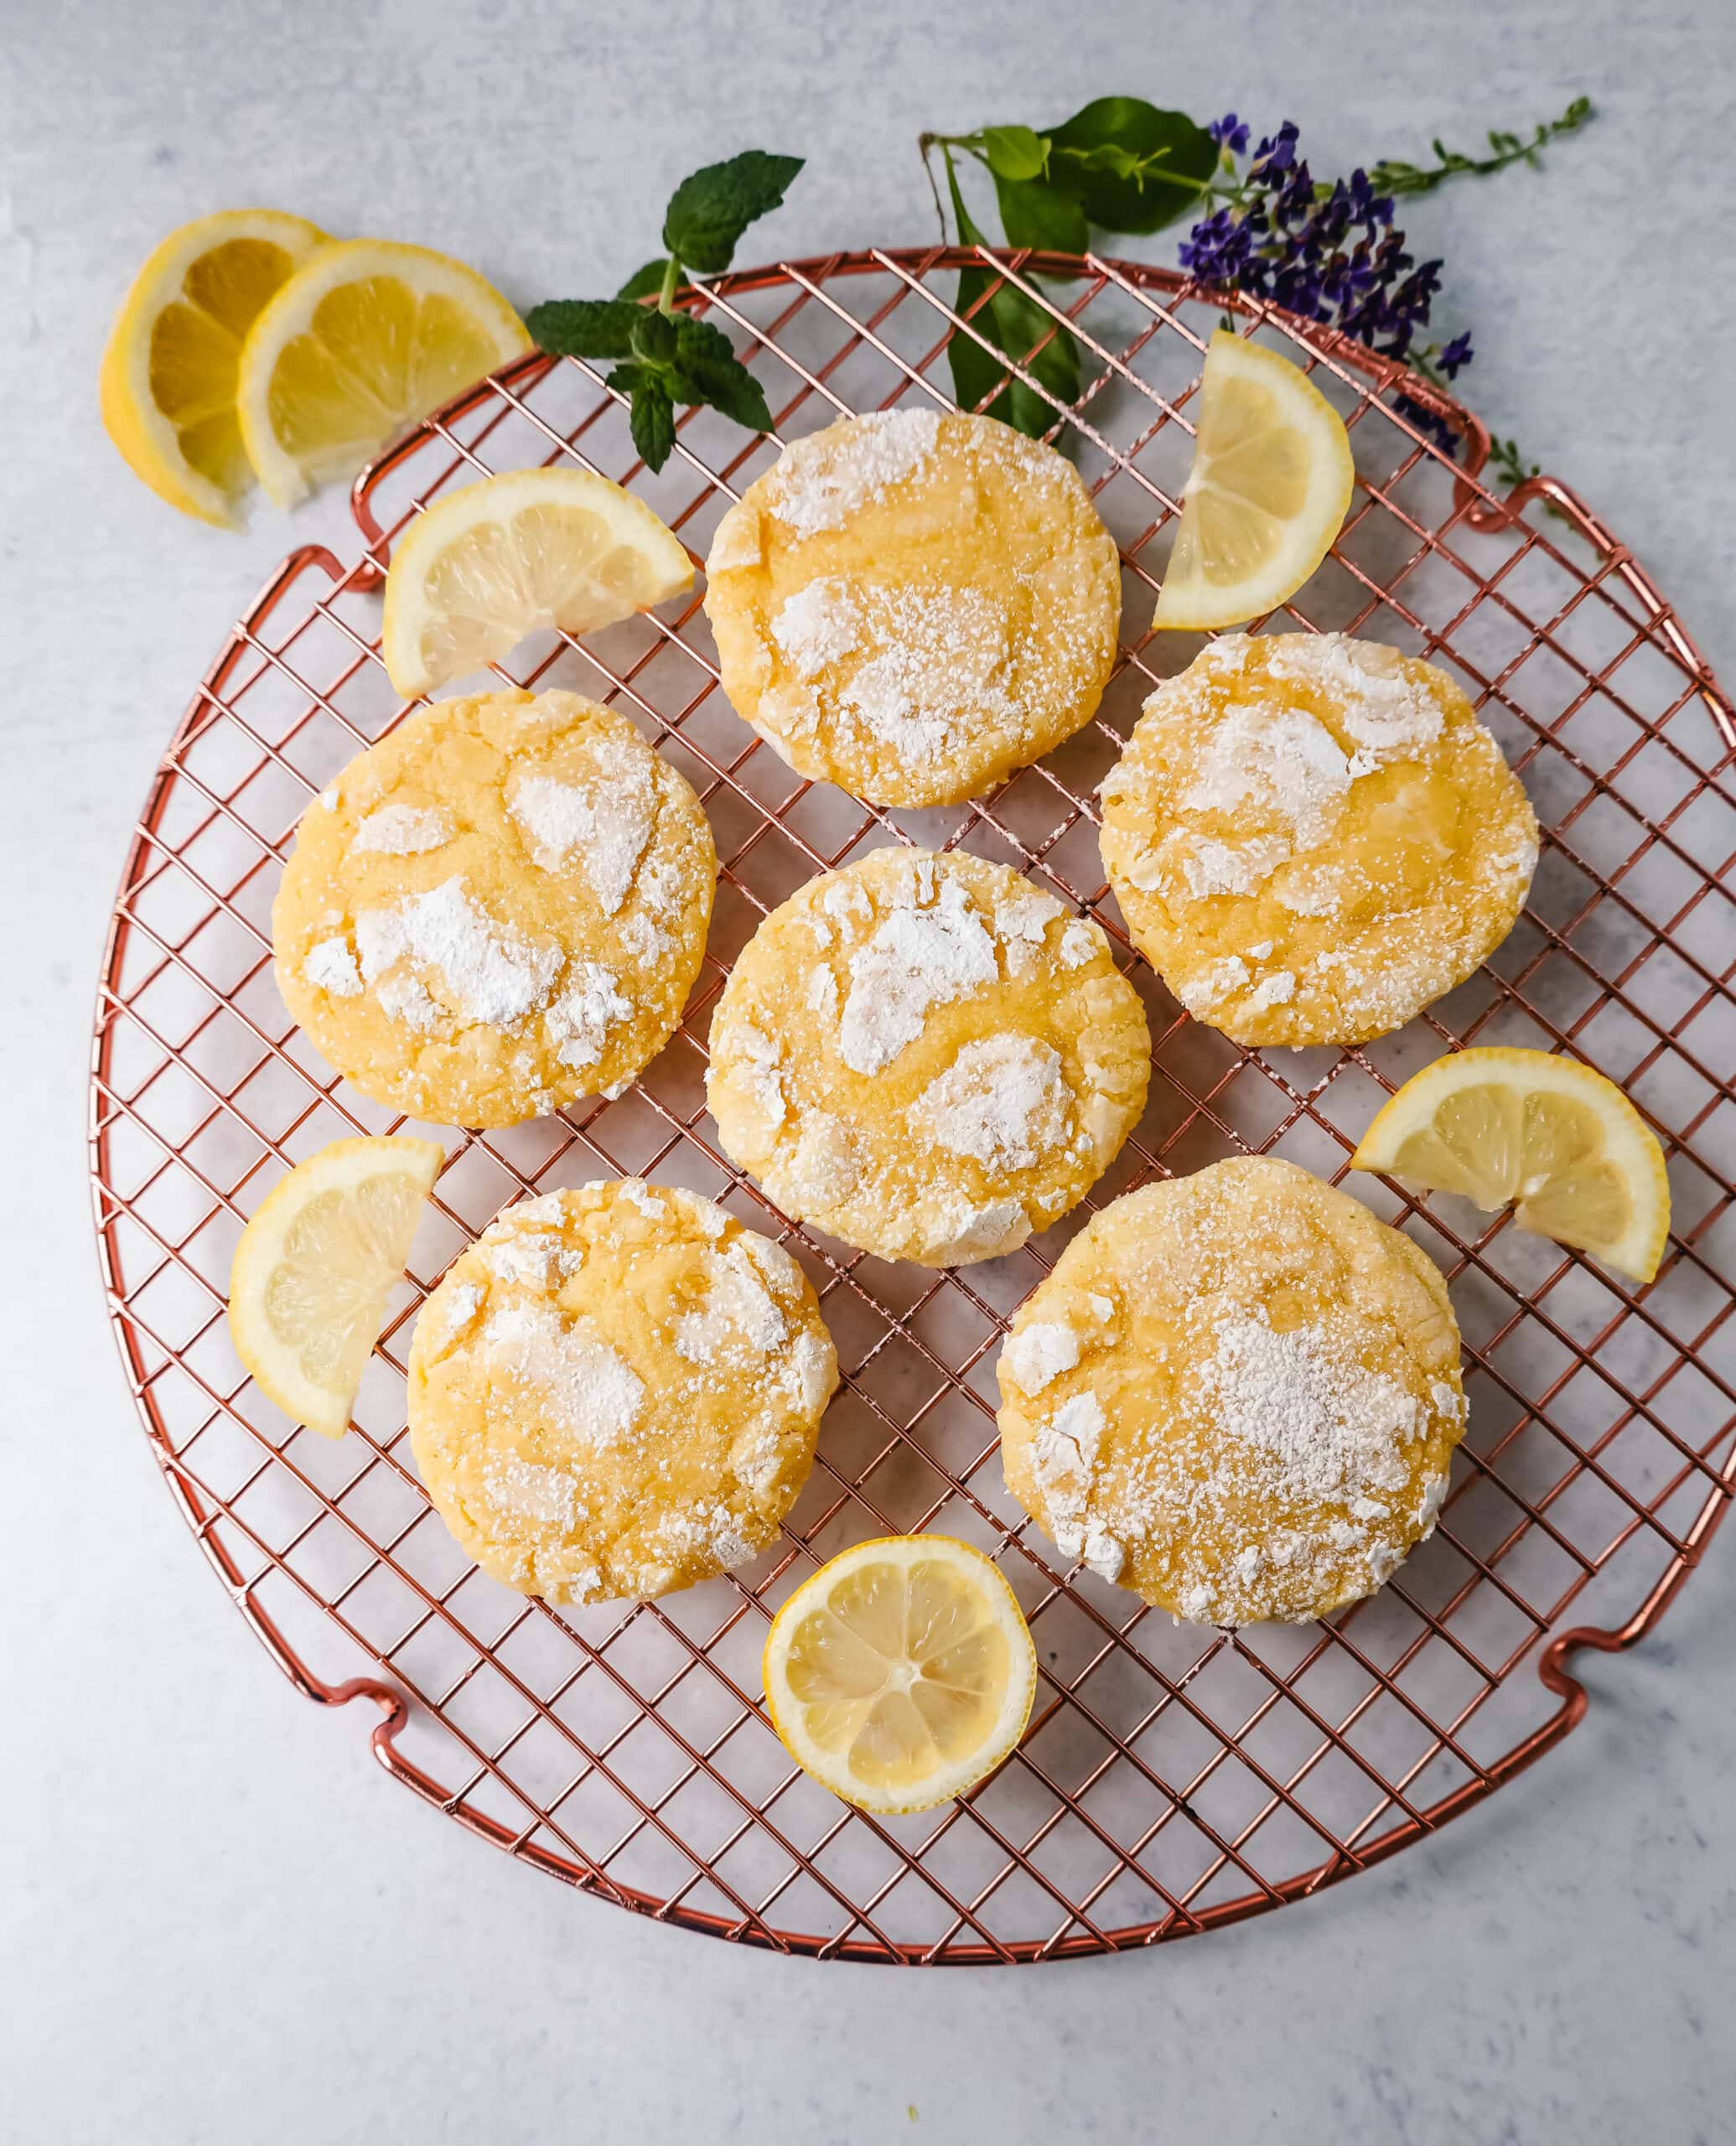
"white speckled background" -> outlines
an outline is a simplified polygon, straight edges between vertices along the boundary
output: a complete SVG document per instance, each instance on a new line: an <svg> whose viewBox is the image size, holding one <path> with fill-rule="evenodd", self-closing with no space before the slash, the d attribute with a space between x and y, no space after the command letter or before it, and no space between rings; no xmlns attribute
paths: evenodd
<svg viewBox="0 0 1736 2146"><path fill-rule="evenodd" d="M1736 1971L1736 1869L1728 1807L1736 1757L1736 1540L1722 1540L1656 1639L1629 1658L1587 1665L1590 1718L1559 1753L1437 1842L1300 1908L1156 1955L1034 1970L910 1975L775 1961L642 1923L510 1865L391 1787L368 1757L365 1720L300 1703L272 1671L185 1539L133 1421L97 1298L82 1145L89 1001L122 842L163 739L229 623L293 540L349 541L339 498L232 538L178 520L127 477L96 422L95 364L112 307L161 232L194 214L254 200L457 251L518 299L606 290L650 251L666 190L691 166L756 142L811 158L789 205L743 256L927 236L933 218L913 146L918 128L1056 117L1106 90L1300 122L1317 171L1548 115L1583 89L1602 117L1542 173L1464 185L1413 207L1411 231L1450 263L1443 324L1476 331L1469 398L1600 508L1659 578L1727 679L1736 676L1730 379L1734 16L1718 0L1336 0L1329 6L904 0L581 5L578 0L8 1L0 16L0 601L7 651L3 1063L13 1132L0 1335L5 1378L0 2028L7 2134L27 2142L785 2140L808 2146L1055 2141L1690 2142L1736 2138L1728 1999Z"/></svg>

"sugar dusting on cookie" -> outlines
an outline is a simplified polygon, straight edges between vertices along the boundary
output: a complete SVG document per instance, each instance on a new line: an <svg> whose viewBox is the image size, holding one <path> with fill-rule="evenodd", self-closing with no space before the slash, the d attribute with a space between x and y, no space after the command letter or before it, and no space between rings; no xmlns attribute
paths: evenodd
<svg viewBox="0 0 1736 2146"><path fill-rule="evenodd" d="M1049 1044L1027 1034L1009 1033L966 1044L949 1069L926 1088L912 1113L915 1124L951 1154L972 1157L992 1173L1028 1170L1065 1140L1070 1127L1069 1097L1059 1054Z"/></svg>
<svg viewBox="0 0 1736 2146"><path fill-rule="evenodd" d="M940 415L934 410L912 409L875 412L838 423L788 444L767 485L766 500L773 514L803 537L841 526L890 488L916 475L934 452L939 437Z"/></svg>
<svg viewBox="0 0 1736 2146"><path fill-rule="evenodd" d="M640 757L619 754L588 780L571 782L539 775L521 779L510 793L509 810L526 835L533 862L544 871L558 871L576 864L588 879L604 915L615 916L628 898L637 867L652 836L656 806L645 749Z"/></svg>
<svg viewBox="0 0 1736 2146"><path fill-rule="evenodd" d="M897 905L850 962L851 987L840 1023L840 1050L846 1064L863 1075L878 1072L920 1034L930 1009L997 982L998 974L994 943L958 880L948 879L932 908Z"/></svg>
<svg viewBox="0 0 1736 2146"><path fill-rule="evenodd" d="M450 814L438 807L419 807L401 802L385 805L366 814L359 823L350 847L355 851L395 856L421 854L441 847L453 839L457 828Z"/></svg>
<svg viewBox="0 0 1736 2146"><path fill-rule="evenodd" d="M821 578L793 594L770 624L771 636L803 685L841 665L844 670L828 696L833 721L854 726L864 743L919 759L950 752L965 740L991 728L1013 740L1029 729L1029 714L1023 700L1010 688L1015 650L1008 613L1003 602L967 584L884 588L845 578Z"/></svg>

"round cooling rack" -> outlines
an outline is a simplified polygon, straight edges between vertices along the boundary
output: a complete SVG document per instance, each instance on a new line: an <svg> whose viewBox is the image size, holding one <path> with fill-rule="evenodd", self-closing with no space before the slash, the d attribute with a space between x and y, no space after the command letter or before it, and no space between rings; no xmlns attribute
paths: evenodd
<svg viewBox="0 0 1736 2146"><path fill-rule="evenodd" d="M1736 729L1728 704L1664 599L1609 531L1554 479L1536 477L1503 502L1479 484L1488 433L1397 366L1307 323L1113 260L938 249L844 255L726 277L686 301L731 329L789 438L847 410L951 405L946 339L985 337L1003 278L1041 312L1042 337L1008 369L1049 407L1124 555L1126 640L1098 722L985 800L950 811L881 811L797 780L728 708L699 605L526 648L516 683L566 683L625 709L706 798L723 868L708 955L679 1034L630 1091L505 1132L445 1137L449 1159L343 1441L290 1427L241 1375L224 1322L228 1264L242 1223L287 1166L335 1137L400 1122L337 1081L288 1021L271 976L268 910L298 819L312 793L402 716L377 656L378 579L391 539L436 494L493 470L568 460L632 485L702 557L720 513L776 452L706 410L688 413L661 477L636 463L621 404L588 368L532 355L429 419L362 474L354 503L369 551L350 564L311 547L285 560L195 692L145 803L120 885L96 1017L91 1133L96 1221L111 1314L144 1428L174 1499L232 1600L296 1687L320 1703L374 1702L373 1750L394 1779L518 1858L637 1911L777 1951L904 1962L1032 1961L1143 1946L1281 1905L1393 1853L1471 1806L1565 1737L1586 1709L1568 1657L1641 1637L1691 1572L1736 1490ZM1178 1625L1086 1571L1070 1574L1004 1491L995 1440L993 1362L1004 1324L1089 1210L1008 1258L949 1274L881 1263L794 1226L723 1159L702 1102L706 1029L728 964L767 908L863 848L909 838L1006 859L1106 925L1146 1001L1156 1045L1148 1115L1090 1202L1249 1149L1288 1156L1336 1183L1380 1101L1423 1062L1473 1039L1570 1051L1620 1083L1665 1144L1676 1224L1659 1278L1645 1291L1448 1197L1412 1202L1381 1179L1349 1182L1442 1264L1464 1335L1470 1427L1438 1530L1378 1595L1323 1625L1213 1632ZM1198 637L1148 631L1182 479L1205 341L1228 304L1244 329L1305 365L1351 426L1358 491L1333 555L1273 628L1349 630L1428 656L1463 682L1525 781L1546 833L1529 907L1490 964L1405 1032L1355 1051L1249 1052L1184 1017L1129 948L1098 864L1093 796L1153 682L1191 660ZM819 1289L844 1371L810 1484L774 1551L733 1576L652 1603L560 1610L505 1591L469 1565L428 1506L407 1451L402 1373L415 1310L453 1256L505 1202L554 1186L631 1170L708 1193L792 1247ZM817 1563L859 1537L927 1528L966 1536L995 1554L1029 1617L1044 1677L1022 1749L966 1801L884 1822L850 1811L792 1768L761 1711L759 1659L770 1615ZM1032 362L1067 336L1086 384L1070 407L1049 397ZM1418 432L1417 403L1459 428L1462 467ZM963 268L986 272L965 313L955 303Z"/></svg>

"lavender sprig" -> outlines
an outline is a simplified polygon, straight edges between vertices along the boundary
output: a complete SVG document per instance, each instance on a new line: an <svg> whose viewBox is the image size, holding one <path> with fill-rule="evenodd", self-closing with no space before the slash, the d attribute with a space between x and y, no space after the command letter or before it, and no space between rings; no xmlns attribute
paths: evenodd
<svg viewBox="0 0 1736 2146"><path fill-rule="evenodd" d="M1476 161L1435 147L1441 164L1431 172L1387 161L1329 182L1317 182L1299 153L1299 129L1290 120L1260 142L1245 173L1230 185L1217 209L1195 224L1179 250L1179 262L1200 281L1238 289L1347 334L1444 389L1473 360L1470 334L1462 332L1442 345L1423 340L1441 285L1441 259L1416 260L1394 219L1396 192L1423 192L1458 174L1490 172L1521 159L1535 163L1536 148L1558 133L1574 132L1591 116L1588 101L1578 98L1559 119L1540 127L1528 143L1511 135L1491 135L1492 156ZM1463 442L1459 429L1439 412L1402 393L1396 400L1400 412L1454 459ZM1245 153L1248 126L1232 111L1208 128L1233 175L1235 155Z"/></svg>

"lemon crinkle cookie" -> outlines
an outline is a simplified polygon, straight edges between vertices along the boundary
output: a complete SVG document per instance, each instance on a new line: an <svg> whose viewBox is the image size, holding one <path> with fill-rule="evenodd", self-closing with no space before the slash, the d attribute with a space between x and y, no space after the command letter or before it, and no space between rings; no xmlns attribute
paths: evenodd
<svg viewBox="0 0 1736 2146"><path fill-rule="evenodd" d="M987 417L911 409L846 417L792 444L719 522L707 562L705 604L718 642L723 685L733 706L800 773L878 803L920 806L956 801L991 786L1069 738L1094 713L1113 664L1120 609L1119 557L1075 469L1053 449Z"/></svg>
<svg viewBox="0 0 1736 2146"><path fill-rule="evenodd" d="M414 1455L433 1504L463 1548L504 1584L560 1603L656 1596L738 1566L770 1543L810 1471L819 1422L837 1383L836 1355L807 1278L786 1252L697 1195L630 1178L547 1194L509 1208L454 1263L420 1313L409 1359L409 1422Z"/></svg>
<svg viewBox="0 0 1736 2146"><path fill-rule="evenodd" d="M1142 1112L1149 1072L1149 1035L1137 995L1114 967L1106 935L1005 866L966 856L889 847L811 883L765 919L737 962L712 1021L708 1098L725 1153L756 1176L783 1210L876 1255L934 1265L970 1262L1005 1253L1072 1208L1113 1159Z"/></svg>
<svg viewBox="0 0 1736 2146"><path fill-rule="evenodd" d="M1387 647L1333 634L1221 637L1149 697L1122 759L1103 784L1102 858L1135 941L1189 1012L1245 1044L1355 1044L1391 1032L1462 982L1508 935L1527 894L1538 852L1537 824L1521 787L1459 687L1440 669Z"/></svg>
<svg viewBox="0 0 1736 2146"><path fill-rule="evenodd" d="M1061 1552L1186 1620L1221 1625L1311 1620L1375 1591L1434 1527L1465 1418L1458 1330L1441 1275L1422 1252L1354 1200L1290 1164L1257 1158L1230 1161L1122 1196L1093 1218L1017 1314L999 1361L1003 1457L1008 1485Z"/></svg>
<svg viewBox="0 0 1736 2146"><path fill-rule="evenodd" d="M692 789L623 717L569 692L507 692L443 702L417 711L347 767L305 813L272 912L275 968L285 1003L324 1055L367 1096L419 1117L478 1127L507 1126L632 1080L672 1033L702 960L717 875L709 824Z"/></svg>

